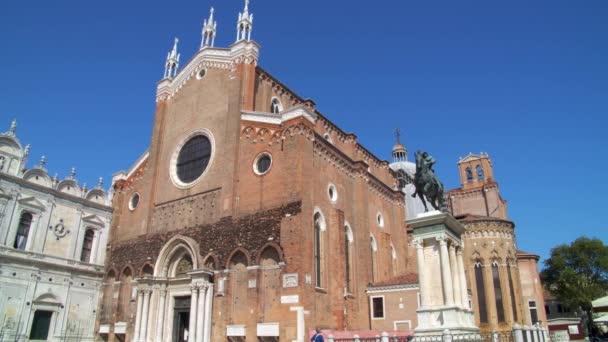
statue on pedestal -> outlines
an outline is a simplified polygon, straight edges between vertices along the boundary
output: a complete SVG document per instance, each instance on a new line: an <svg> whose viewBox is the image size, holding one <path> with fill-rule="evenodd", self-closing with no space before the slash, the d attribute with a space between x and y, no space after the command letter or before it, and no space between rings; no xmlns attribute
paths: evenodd
<svg viewBox="0 0 608 342"><path fill-rule="evenodd" d="M415 198L417 196L422 200L426 213L428 210L426 202L428 201L435 210L439 210L443 203L444 202L443 195L444 188L442 183L437 178L433 169L435 159L426 152L417 151L415 155L416 163L416 171L414 181L416 192L411 196Z"/></svg>

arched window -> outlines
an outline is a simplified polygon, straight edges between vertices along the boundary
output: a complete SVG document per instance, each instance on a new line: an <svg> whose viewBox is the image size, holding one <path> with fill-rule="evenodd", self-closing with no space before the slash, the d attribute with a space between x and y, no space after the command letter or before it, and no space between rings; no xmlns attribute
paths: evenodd
<svg viewBox="0 0 608 342"><path fill-rule="evenodd" d="M475 265L475 280L477 292L477 300L479 308L480 323L488 323L487 307L486 300L485 287L483 277L483 267L480 261L477 261Z"/></svg>
<svg viewBox="0 0 608 342"><path fill-rule="evenodd" d="M84 237L80 260L83 262L89 263L91 262L92 248L95 234L93 229L87 229Z"/></svg>
<svg viewBox="0 0 608 342"><path fill-rule="evenodd" d="M477 165L476 167L477 179L480 180L484 180L484 172L482 167L480 166L482 165Z"/></svg>
<svg viewBox="0 0 608 342"><path fill-rule="evenodd" d="M33 218L32 213L24 212L21 216L16 236L13 247L20 250L25 250Z"/></svg>
<svg viewBox="0 0 608 342"><path fill-rule="evenodd" d="M507 269L509 285L510 294L511 298L512 310L513 314L514 322L518 322L518 317L517 312L515 295L514 286L511 271L510 261L507 261Z"/></svg>
<svg viewBox="0 0 608 342"><path fill-rule="evenodd" d="M376 281L376 253L378 248L377 245L376 241L373 235L370 235L370 243L371 263L371 269L372 283Z"/></svg>
<svg viewBox="0 0 608 342"><path fill-rule="evenodd" d="M273 114L278 114L282 111L282 107L281 103L279 99L275 97L273 97L271 101L271 105L270 112Z"/></svg>
<svg viewBox="0 0 608 342"><path fill-rule="evenodd" d="M344 226L345 232L345 272L346 288L346 292L352 293L352 271L351 267L352 263L352 250L353 234L351 229L348 224Z"/></svg>
<svg viewBox="0 0 608 342"><path fill-rule="evenodd" d="M5 158L4 156L0 156L0 170L1 172L4 168L5 162Z"/></svg>
<svg viewBox="0 0 608 342"><path fill-rule="evenodd" d="M495 260L492 264L492 272L493 284L495 295L498 322L505 322L505 318L503 301L502 294L498 264Z"/></svg>
<svg viewBox="0 0 608 342"><path fill-rule="evenodd" d="M323 284L322 277L323 279L322 264L322 231L324 227L324 219L321 213L317 212L314 216L314 262L315 282L315 286L320 288Z"/></svg>
<svg viewBox="0 0 608 342"><path fill-rule="evenodd" d="M471 169L472 168L466 168L465 173L466 171L466 177L468 183L473 182L473 175Z"/></svg>

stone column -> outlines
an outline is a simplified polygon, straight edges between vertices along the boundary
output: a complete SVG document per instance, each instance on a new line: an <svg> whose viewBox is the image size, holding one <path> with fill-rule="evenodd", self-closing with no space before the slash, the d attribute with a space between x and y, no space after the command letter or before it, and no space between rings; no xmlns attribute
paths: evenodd
<svg viewBox="0 0 608 342"><path fill-rule="evenodd" d="M164 285L161 285L159 292L159 299L157 320L156 333L156 342L162 342L163 333L163 329L165 324L165 313L166 299L167 291Z"/></svg>
<svg viewBox="0 0 608 342"><path fill-rule="evenodd" d="M205 333L204 338L204 342L211 342L211 334L212 312L212 305L214 293L214 284L208 284L205 305L205 314L204 318L205 322L204 325Z"/></svg>
<svg viewBox="0 0 608 342"><path fill-rule="evenodd" d="M447 244L447 237L438 237L437 239L440 244L440 254L442 277L442 286L444 294L444 305L454 305L452 282L452 278L450 270L449 259Z"/></svg>
<svg viewBox="0 0 608 342"><path fill-rule="evenodd" d="M143 294L142 290L138 290L137 293L137 304L136 319L134 331L133 341L139 341L141 322L142 318L143 298Z"/></svg>
<svg viewBox="0 0 608 342"><path fill-rule="evenodd" d="M455 244L451 243L449 247L449 253L450 265L452 273L453 286L452 287L454 295L455 303L458 307L459 306L463 307L462 294L460 287L461 286L460 281L460 275L458 271L456 256L455 249Z"/></svg>
<svg viewBox="0 0 608 342"><path fill-rule="evenodd" d="M295 311L297 316L296 336L296 340L293 341L295 342L305 342L306 338L305 337L305 331L304 308L302 307L290 307L290 311Z"/></svg>
<svg viewBox="0 0 608 342"><path fill-rule="evenodd" d="M147 341L147 335L149 315L149 305L150 301L151 291L150 289L146 289L144 290L142 315L142 320L140 324L141 328L140 333L140 340L143 341Z"/></svg>
<svg viewBox="0 0 608 342"><path fill-rule="evenodd" d="M199 286L199 292L197 308L196 331L196 342L203 342L204 336L204 321L206 317L207 313L205 311L205 305L207 286L208 285L204 284Z"/></svg>
<svg viewBox="0 0 608 342"><path fill-rule="evenodd" d="M196 321L197 317L198 291L198 285L194 283L191 286L191 302L189 326L188 333L189 333L188 338L188 342L196 342Z"/></svg>
<svg viewBox="0 0 608 342"><path fill-rule="evenodd" d="M419 277L420 304L420 307L424 307L428 304L426 296L425 273L424 251L423 249L424 245L424 241L421 239L417 239L412 242L416 246L417 258L417 262Z"/></svg>
<svg viewBox="0 0 608 342"><path fill-rule="evenodd" d="M458 271L460 278L460 286L462 302L464 308L470 309L468 305L468 293L467 289L465 272L464 268L463 255L463 249L462 245L456 250Z"/></svg>

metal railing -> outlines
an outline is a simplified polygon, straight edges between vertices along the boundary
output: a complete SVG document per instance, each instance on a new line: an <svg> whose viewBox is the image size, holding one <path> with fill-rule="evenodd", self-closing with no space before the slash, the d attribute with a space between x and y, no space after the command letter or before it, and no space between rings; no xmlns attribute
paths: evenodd
<svg viewBox="0 0 608 342"><path fill-rule="evenodd" d="M401 336L390 336L384 331L380 336L360 338L356 335L351 338L334 338L333 335L328 335L327 342L549 342L548 329L538 326L523 326L515 325L511 331L493 332L481 334L475 333L461 333L453 334L448 330L444 331L441 335Z"/></svg>

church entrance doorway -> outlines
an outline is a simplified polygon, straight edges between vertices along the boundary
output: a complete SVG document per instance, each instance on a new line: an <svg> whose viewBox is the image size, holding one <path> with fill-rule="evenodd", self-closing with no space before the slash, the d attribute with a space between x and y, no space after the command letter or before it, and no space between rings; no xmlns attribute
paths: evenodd
<svg viewBox="0 0 608 342"><path fill-rule="evenodd" d="M187 342L189 338L189 324L190 318L191 296L186 296L184 297L175 297L173 331L173 342Z"/></svg>

